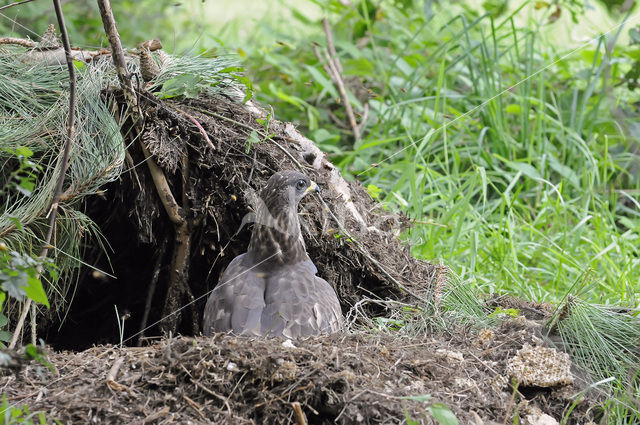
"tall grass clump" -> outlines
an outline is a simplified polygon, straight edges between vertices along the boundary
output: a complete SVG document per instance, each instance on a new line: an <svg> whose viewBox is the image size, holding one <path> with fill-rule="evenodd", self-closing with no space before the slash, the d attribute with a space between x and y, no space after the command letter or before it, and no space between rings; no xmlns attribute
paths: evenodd
<svg viewBox="0 0 640 425"><path fill-rule="evenodd" d="M640 195L637 92L625 82L625 74L635 66L640 50L628 41L627 33L634 23L621 17L611 30L574 46L552 42L562 25L577 26L568 19L554 24L554 8L527 3L496 15L466 6L465 2L451 4L423 2L357 1L347 6L335 1L319 4L331 24L336 50L344 69L342 76L356 114L362 117L368 104L368 118L359 141L353 137L340 96L313 52L313 44L327 45L320 23L299 13L293 16L309 28L309 34L255 34L255 39L277 37L277 41L246 54L258 99L273 105L280 118L297 122L332 158L348 177L360 179L379 202L389 209L402 210L414 220L414 228L405 235L417 257L441 260L485 292L507 292L538 300L559 299L588 267L596 271L596 286L580 295L590 301L638 306Z"/></svg>

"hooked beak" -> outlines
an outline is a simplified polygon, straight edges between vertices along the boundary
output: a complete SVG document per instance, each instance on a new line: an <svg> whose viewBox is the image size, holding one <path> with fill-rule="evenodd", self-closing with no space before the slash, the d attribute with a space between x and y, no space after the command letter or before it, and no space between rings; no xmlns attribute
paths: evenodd
<svg viewBox="0 0 640 425"><path fill-rule="evenodd" d="M315 182L311 180L309 186L305 192L305 194L312 193L310 192L314 192L316 193L320 191L319 186Z"/></svg>

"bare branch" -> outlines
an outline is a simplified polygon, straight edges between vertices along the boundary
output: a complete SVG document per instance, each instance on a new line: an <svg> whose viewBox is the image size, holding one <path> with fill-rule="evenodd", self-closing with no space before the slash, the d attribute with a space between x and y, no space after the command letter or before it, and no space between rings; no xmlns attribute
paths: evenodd
<svg viewBox="0 0 640 425"><path fill-rule="evenodd" d="M356 141L360 139L360 130L355 117L352 106L348 97L344 83L335 63L333 59L330 55L326 48L324 51L324 55L331 72L330 77L338 89L339 92L345 107L346 113Z"/></svg>
<svg viewBox="0 0 640 425"><path fill-rule="evenodd" d="M19 1L0 7L0 11L7 9L11 7L16 6L34 1L35 0L21 0L23 1Z"/></svg>
<svg viewBox="0 0 640 425"><path fill-rule="evenodd" d="M151 174L152 180L167 214L171 222L178 226L183 224L185 220L182 215L182 208L177 203L164 173L160 167L156 163L153 159L151 154L145 145L140 139L140 146Z"/></svg>
<svg viewBox="0 0 640 425"><path fill-rule="evenodd" d="M17 38L13 37L0 37L0 45L7 44L11 44L18 45L29 48L34 48L38 45L36 43L30 40Z"/></svg>
<svg viewBox="0 0 640 425"><path fill-rule="evenodd" d="M369 110L366 105L363 115L363 118L360 123L357 122L353 110L353 108L349 100L344 82L342 77L343 69L336 51L330 27L327 19L325 18L322 23L328 48L323 48L323 54L321 54L318 46L314 45L313 50L320 63L322 63L325 70L338 90L341 99L344 105L348 121L356 141L361 138L361 131L367 119Z"/></svg>
<svg viewBox="0 0 640 425"><path fill-rule="evenodd" d="M329 50L329 52L335 63L335 66L338 72L341 74L343 73L343 69L340 61L336 51L332 35L331 29L327 18L324 18L322 21L323 28L325 33L325 37L327 41L327 45Z"/></svg>
<svg viewBox="0 0 640 425"><path fill-rule="evenodd" d="M138 102L135 94L134 87L128 72L124 53L109 0L97 0L104 28L112 50L112 57L116 72L128 103L137 111L138 106Z"/></svg>

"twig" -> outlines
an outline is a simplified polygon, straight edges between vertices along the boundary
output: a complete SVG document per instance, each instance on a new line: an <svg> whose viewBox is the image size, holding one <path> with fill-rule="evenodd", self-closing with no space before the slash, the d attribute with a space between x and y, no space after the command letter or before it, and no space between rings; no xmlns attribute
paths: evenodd
<svg viewBox="0 0 640 425"><path fill-rule="evenodd" d="M29 63L33 63L47 65L60 65L66 62L64 49L62 46L58 48L52 47L43 48L39 43L26 39L11 37L0 37L0 45L18 45L32 50L24 54L23 60ZM86 63L104 56L111 55L111 50L102 48L97 50L89 50L71 47L71 55L73 60L81 61ZM152 52L161 49L161 43L155 39L143 42L140 45L145 47L148 52ZM136 54L135 50L130 49L126 52L130 54Z"/></svg>
<svg viewBox="0 0 640 425"><path fill-rule="evenodd" d="M23 39L11 37L0 37L0 44L10 44L19 45L28 48L34 48L38 45L36 43L30 40ZM0 10L2 9L1 7Z"/></svg>
<svg viewBox="0 0 640 425"><path fill-rule="evenodd" d="M116 72L128 103L132 106L134 110L137 110L138 104L137 98L135 94L134 87L127 69L124 53L109 0L97 0L103 24L111 49L111 53Z"/></svg>
<svg viewBox="0 0 640 425"><path fill-rule="evenodd" d="M140 141L140 146L151 175L153 182L170 221L176 225L181 225L185 222L182 216L182 208L177 203L172 193L165 175L161 168L157 165L148 149L142 141Z"/></svg>
<svg viewBox="0 0 640 425"><path fill-rule="evenodd" d="M348 97L344 82L342 77L343 69L336 51L330 27L326 17L322 22L328 48L323 48L322 55L317 45L313 45L313 50L320 63L327 63L322 65L336 87L344 104L345 109L349 123L356 141L360 140L362 128L366 122L368 116L369 108L365 104L363 115L360 123L357 122L351 103Z"/></svg>
<svg viewBox="0 0 640 425"><path fill-rule="evenodd" d="M170 313L178 311L178 303L179 297L186 295L190 298L190 304L195 301L188 284L189 270L189 261L191 249L191 223L186 215L181 215L181 222L175 224L175 231L173 253L169 274L168 288L165 299L165 304L162 312L164 319L161 328L166 331L174 331L181 316L180 315ZM188 153L185 153L182 159L182 211L188 210L188 192L189 164ZM198 333L198 325L197 314L194 308L191 308L192 314L193 332Z"/></svg>
<svg viewBox="0 0 640 425"><path fill-rule="evenodd" d="M155 264L153 273L151 281L149 285L147 296L145 303L145 308L141 322L138 340L136 345L140 346L141 342L144 337L144 333L146 329L147 324L153 298L159 277L161 264L166 250L166 239L162 245L158 253L158 257Z"/></svg>
<svg viewBox="0 0 640 425"><path fill-rule="evenodd" d="M22 0L0 7L0 11L11 7L16 6L34 1L35 0ZM54 4L58 2L54 0Z"/></svg>
<svg viewBox="0 0 640 425"><path fill-rule="evenodd" d="M302 410L300 403L296 401L291 403L293 409L296 417L296 423L299 425L306 425L308 424L306 416Z"/></svg>
<svg viewBox="0 0 640 425"><path fill-rule="evenodd" d="M247 373L247 371L245 371L241 377L238 380L227 397L226 400L228 402L230 398L231 398L235 391L238 387L242 380L243 380Z"/></svg>
<svg viewBox="0 0 640 425"><path fill-rule="evenodd" d="M177 203L162 169L155 163L141 136L138 141L144 156L157 192L170 220L176 226L176 233L170 278L169 289L165 305L165 318L174 316L180 309L172 308L176 300L172 295L172 288L186 279L190 249L190 225L183 215L183 208ZM109 0L97 0L105 31L112 49L112 56L115 69L127 102L133 111L135 127L139 135L143 134L143 125L141 124L143 116L133 83L127 69L124 53ZM190 293L187 289L182 286L182 293ZM186 171L183 166L183 180ZM170 308L170 313L166 313L166 308ZM183 193L183 205L186 198Z"/></svg>
<svg viewBox="0 0 640 425"><path fill-rule="evenodd" d="M513 407L515 402L515 398L518 391L517 389L518 385L517 383L514 383L514 390L507 406L504 420L503 421L503 425L506 425L510 416L510 413ZM514 412L515 416L516 412Z"/></svg>
<svg viewBox="0 0 640 425"><path fill-rule="evenodd" d="M317 46L314 45L313 48L317 58L321 63L326 60L325 70L338 90L346 111L347 117L356 141L360 139L360 131L354 115L352 107L345 88L343 80L338 72L335 64L326 48L323 49L324 58Z"/></svg>
<svg viewBox="0 0 640 425"><path fill-rule="evenodd" d="M65 176L68 164L74 131L75 117L76 87L76 79L75 70L71 56L71 51L69 39L64 19L59 0L53 0L54 6L58 23L62 36L63 43L69 75L69 112L67 122L67 135L64 146L60 166L60 170L54 194L49 211L49 216L48 229L40 255L40 260L43 261L47 256L54 230ZM26 317L26 312L31 306L32 343L36 344L36 308L29 297L25 304L25 310L21 316L17 324L9 346L10 350L15 347ZM38 265L38 279L42 272L42 266Z"/></svg>
<svg viewBox="0 0 640 425"><path fill-rule="evenodd" d="M426 221L420 220L411 219L409 220L411 223L418 224L430 225L439 227L448 228L449 226L442 224L430 221Z"/></svg>
<svg viewBox="0 0 640 425"><path fill-rule="evenodd" d="M128 392L131 396L135 396L135 392L127 386L119 383L116 380L119 370L121 366L124 361L124 357L119 357L114 363L110 369L106 379L107 386L111 389L115 391L124 392L124 391Z"/></svg>
<svg viewBox="0 0 640 425"><path fill-rule="evenodd" d="M202 413L201 408L201 406L196 402L187 396L187 395L183 394L182 396L189 406L193 408L200 417L204 420L206 420L206 416Z"/></svg>
<svg viewBox="0 0 640 425"><path fill-rule="evenodd" d="M328 48L332 58L335 62L335 66L338 72L342 75L343 69L336 50L332 35L330 26L327 18L322 19L323 30L324 30Z"/></svg>
<svg viewBox="0 0 640 425"><path fill-rule="evenodd" d="M203 137L210 147L214 150L216 150L215 146L214 145L209 138L207 133L206 131L198 121L192 116L186 112L176 107L175 108L176 110L186 116L189 120L193 122L199 130Z"/></svg>
<svg viewBox="0 0 640 425"><path fill-rule="evenodd" d="M111 382L115 382L115 379L124 360L124 358L123 357L119 357L113 364L108 373L106 380L108 384Z"/></svg>
<svg viewBox="0 0 640 425"><path fill-rule="evenodd" d="M223 396L215 392L199 382L200 381L196 380L183 364L179 364L185 372L190 378L193 383L207 393L215 397L224 402L227 408L229 414L231 414L231 409L227 399Z"/></svg>
<svg viewBox="0 0 640 425"><path fill-rule="evenodd" d="M148 416L140 422L143 425L154 422L161 417L166 415L170 412L170 408L166 405L165 407L158 411Z"/></svg>
<svg viewBox="0 0 640 425"><path fill-rule="evenodd" d="M14 348L18 338L18 336L21 330L25 320L28 312L29 312L32 301L30 298L27 298L24 308L20 316L13 334L12 339L8 347L10 349Z"/></svg>

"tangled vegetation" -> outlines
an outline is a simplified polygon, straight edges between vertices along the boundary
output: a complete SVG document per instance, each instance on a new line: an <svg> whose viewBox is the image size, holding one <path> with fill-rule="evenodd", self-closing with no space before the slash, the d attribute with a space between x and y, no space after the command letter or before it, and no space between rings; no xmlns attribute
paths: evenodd
<svg viewBox="0 0 640 425"><path fill-rule="evenodd" d="M512 4L490 0L477 9L468 2L329 0L291 9L287 27L270 25L269 15L255 23L250 35L227 43L205 34L194 42L187 41L194 10L207 5L174 6L172 2L120 2L120 12L174 11L173 17L159 16L156 24L185 31L178 45L194 48L201 58L175 60L155 82L154 90L161 98L192 97L230 77L250 88L244 94L274 108L276 119L293 122L325 152L348 179L361 181L372 198L386 209L407 214L413 225L401 235L417 258L442 261L460 276L440 307L453 313L461 322L492 323L477 293L513 294L529 300L554 302L555 310L546 324L606 398L609 423L628 423L638 417L640 347L640 143L638 79L640 75L640 14L610 4L600 32L590 33L578 24L594 13L574 0ZM35 67L17 63L11 51L0 56L0 100L0 139L2 168L2 258L0 309L6 293L17 298L26 296L61 310L74 287L70 281L59 287L58 272L74 271L82 257L77 235L90 234L98 244L104 241L82 207L85 196L100 194L101 186L120 177L125 153L119 123L102 99L104 88L117 84L115 77L100 67L82 68L78 94L76 158L67 183L76 204L60 213L58 249L66 254L46 263L48 300L34 279L43 265L27 255L38 253L57 172L66 106L61 95L67 76L62 70L42 74ZM96 8L86 4L69 13L74 42L88 48L101 43L100 23ZM30 3L12 18L31 29L50 18ZM416 324L399 315L374 320L379 332L405 331ZM120 20L122 38L137 42L154 36L148 27ZM1 16L0 31L25 37L25 33ZM232 49L247 71L246 77L236 75L242 69L227 59ZM244 20L226 28L236 29L250 23ZM437 326L441 316L435 315L429 326ZM6 327L6 317L0 312L0 327ZM605 14L605 7L598 3L596 13ZM563 34L563 26L573 29L571 35Z"/></svg>

